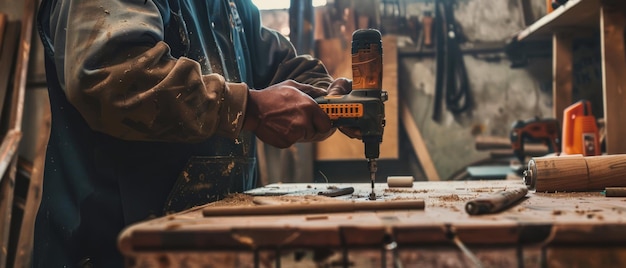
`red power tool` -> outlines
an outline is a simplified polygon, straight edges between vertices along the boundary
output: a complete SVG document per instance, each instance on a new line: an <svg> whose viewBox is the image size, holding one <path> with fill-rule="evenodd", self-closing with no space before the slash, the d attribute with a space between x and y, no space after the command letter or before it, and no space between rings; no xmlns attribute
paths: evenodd
<svg viewBox="0 0 626 268"><path fill-rule="evenodd" d="M561 129L558 120L549 118L545 119L534 118L526 121L519 120L512 125L512 129L510 133L510 139L515 156L519 159L521 163L525 163L525 158L524 147L525 141L538 142L542 142L547 145L550 153L555 153L560 154L561 150Z"/></svg>

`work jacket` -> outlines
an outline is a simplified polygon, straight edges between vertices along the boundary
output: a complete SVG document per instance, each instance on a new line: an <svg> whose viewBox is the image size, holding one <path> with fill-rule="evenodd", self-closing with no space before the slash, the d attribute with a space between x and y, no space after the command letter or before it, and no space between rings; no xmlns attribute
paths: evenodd
<svg viewBox="0 0 626 268"><path fill-rule="evenodd" d="M45 49L46 74L51 105L52 127L47 150L42 199L36 222L34 256L34 267L72 267L84 264L109 267L122 265L122 258L116 246L117 235L126 226L135 222L162 215L172 202L184 201L191 169L210 187L217 182L204 176L214 174L213 161L228 166L229 160L242 163L236 176L246 177L243 189L254 186L255 156L254 135L241 130L245 113L248 90L261 89L289 78L326 89L332 80L323 65L309 56L298 56L290 42L280 34L261 26L259 11L247 0L42 0L38 17L38 30ZM206 202L225 195L215 190ZM206 167L198 169L197 163L209 163ZM176 206L174 210L184 208L185 204Z"/></svg>

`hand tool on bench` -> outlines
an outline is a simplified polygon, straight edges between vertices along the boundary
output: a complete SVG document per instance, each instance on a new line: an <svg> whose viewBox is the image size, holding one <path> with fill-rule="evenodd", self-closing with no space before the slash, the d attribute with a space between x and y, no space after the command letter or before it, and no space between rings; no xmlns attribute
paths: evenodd
<svg viewBox="0 0 626 268"><path fill-rule="evenodd" d="M352 34L352 63L353 77L352 90L349 94L339 96L335 95L319 97L315 100L330 117L335 127L342 126L356 128L360 130L365 148L365 156L368 161L368 169L370 173L371 187L370 199L375 201L376 197L374 190L377 168L377 160L379 156L385 122L384 102L388 97L386 91L382 90L382 40L381 33L374 29L359 29Z"/></svg>
<svg viewBox="0 0 626 268"><path fill-rule="evenodd" d="M467 213L471 215L477 215L482 214L495 213L506 209L520 200L528 193L528 189L525 187L519 187L514 189L508 189L497 192L488 196L483 196L467 202L465 208Z"/></svg>

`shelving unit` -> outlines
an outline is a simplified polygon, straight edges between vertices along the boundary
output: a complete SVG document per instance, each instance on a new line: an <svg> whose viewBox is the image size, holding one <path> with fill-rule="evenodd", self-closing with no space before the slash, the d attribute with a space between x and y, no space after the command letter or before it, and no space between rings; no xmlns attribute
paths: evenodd
<svg viewBox="0 0 626 268"><path fill-rule="evenodd" d="M561 6L518 33L514 38L519 42L546 40L552 39L553 57L553 116L562 123L563 110L573 102L572 97L572 64L573 60L572 41L574 37L600 30L603 107L604 111L606 150L608 154L626 153L626 56L624 38L624 31L626 27L626 3L622 0L569 0L565 5Z"/></svg>

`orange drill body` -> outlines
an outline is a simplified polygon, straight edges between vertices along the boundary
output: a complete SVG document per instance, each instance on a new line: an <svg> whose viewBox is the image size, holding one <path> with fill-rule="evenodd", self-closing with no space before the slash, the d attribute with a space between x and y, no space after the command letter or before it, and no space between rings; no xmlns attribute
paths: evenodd
<svg viewBox="0 0 626 268"><path fill-rule="evenodd" d="M335 127L343 126L357 128L361 131L362 139L365 146L365 156L368 161L368 167L372 184L372 192L369 199L376 199L374 191L375 174L377 169L376 160L379 156L385 122L384 102L387 98L387 93L382 88L383 69L382 64L382 38L380 32L374 29L362 29L353 32L352 51L352 90L349 94L341 96L325 96L316 99L320 106L330 117Z"/></svg>

